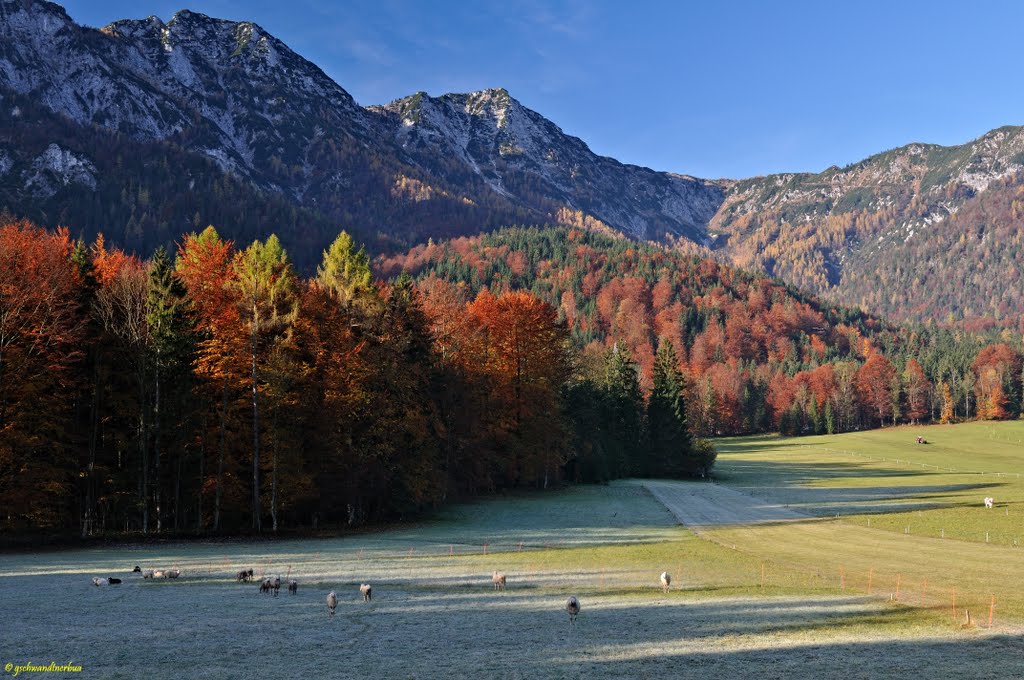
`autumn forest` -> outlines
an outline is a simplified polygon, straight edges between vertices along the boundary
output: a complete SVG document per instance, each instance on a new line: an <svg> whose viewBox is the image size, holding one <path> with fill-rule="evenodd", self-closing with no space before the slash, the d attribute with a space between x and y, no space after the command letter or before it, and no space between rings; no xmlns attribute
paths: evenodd
<svg viewBox="0 0 1024 680"><path fill-rule="evenodd" d="M708 477L716 454L707 437L755 432L832 433L896 424L1015 417L1021 412L1021 348L1016 333L949 325L891 325L860 311L824 305L775 280L674 251L574 228L508 228L492 234L428 244L374 261L343 231L312 272L297 271L278 237L235 245L209 227L143 259L107 245L102 236L89 243L10 218L0 225L0 503L5 531L98 534L206 534L342 527L408 518L450 500L515 488L546 488L572 481L600 482L627 476Z"/></svg>

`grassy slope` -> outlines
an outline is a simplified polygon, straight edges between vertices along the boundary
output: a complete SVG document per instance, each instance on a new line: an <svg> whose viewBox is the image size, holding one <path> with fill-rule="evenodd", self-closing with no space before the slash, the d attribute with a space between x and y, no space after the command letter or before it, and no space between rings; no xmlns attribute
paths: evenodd
<svg viewBox="0 0 1024 680"><path fill-rule="evenodd" d="M929 677L955 677L958 662L984 664L1000 678L1024 673L1017 642L1003 631L959 630L942 614L851 592L843 595L804 566L788 569L773 563L763 592L758 585L762 555L724 547L687 531L637 483L624 482L605 487L582 487L545 495L515 496L454 508L432 523L351 538L254 543L170 545L7 556L0 563L0 598L14 623L0 637L0 663L75 661L92 677L180 677L184 666L208 677L292 676L331 674L344 677L674 677L730 678L748 675L824 677L839 665L858 668L853 677L882 677L898 671L926 672ZM271 598L230 579L235 570L250 566L299 578L299 596ZM142 582L125 574L136 563L144 567L178 565L185 573L179 581ZM561 605L568 593L578 593L584 605L577 630L569 631ZM674 572L685 590L662 595L656 577L663 568ZM122 587L94 588L87 583L91 574L125 576ZM494 594L487 575L495 568L509 573L509 591ZM329 621L322 599L331 588L342 597L337 617ZM372 581L376 596L369 606L358 601L357 583Z"/></svg>

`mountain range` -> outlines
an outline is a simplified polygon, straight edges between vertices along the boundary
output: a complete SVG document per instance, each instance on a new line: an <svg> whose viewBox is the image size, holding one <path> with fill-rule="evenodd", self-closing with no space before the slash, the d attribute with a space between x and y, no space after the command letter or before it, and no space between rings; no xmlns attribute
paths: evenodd
<svg viewBox="0 0 1024 680"><path fill-rule="evenodd" d="M77 25L60 6L43 0L0 0L0 208L89 238L102 231L110 241L144 253L178 239L182 233L213 223L226 235L242 242L275 231L286 236L297 264L310 267L339 229L347 228L379 252L395 252L428 240L475 234L508 224L558 223L663 244L766 273L835 301L902 318L921 320L987 316L1009 320L1024 314L1024 293L1016 286L1022 261L1020 218L1024 211L1024 128L1002 127L960 147L909 144L843 168L742 179L703 179L625 164L593 153L587 145L500 89L433 97L421 92L381 106L360 106L340 85L255 23L224 21L183 10L166 22L156 17L117 21L100 29Z"/></svg>

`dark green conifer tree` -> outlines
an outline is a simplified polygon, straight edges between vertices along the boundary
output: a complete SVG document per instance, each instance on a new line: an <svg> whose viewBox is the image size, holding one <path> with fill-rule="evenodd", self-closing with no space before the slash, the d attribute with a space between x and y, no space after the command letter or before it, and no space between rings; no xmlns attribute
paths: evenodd
<svg viewBox="0 0 1024 680"><path fill-rule="evenodd" d="M677 357L672 342L664 339L658 348L653 371L653 386L647 411L649 454L649 466L647 474L677 478L687 476L692 468L693 442L687 423L684 395L684 377L678 366Z"/></svg>

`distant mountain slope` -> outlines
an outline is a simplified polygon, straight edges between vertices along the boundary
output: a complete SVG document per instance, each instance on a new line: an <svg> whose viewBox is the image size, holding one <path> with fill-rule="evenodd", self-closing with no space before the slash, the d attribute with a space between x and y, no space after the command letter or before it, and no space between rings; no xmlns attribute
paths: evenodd
<svg viewBox="0 0 1024 680"><path fill-rule="evenodd" d="M939 315L1024 314L1024 296L1003 289L1004 282L1016 280L1022 263L1019 188L1024 180L1024 127L1004 127L964 145L949 147L913 144L880 154L845 168L831 168L819 174L777 175L735 182L709 227L718 254L734 264L761 269L814 293L903 318L928 319Z"/></svg>
<svg viewBox="0 0 1024 680"><path fill-rule="evenodd" d="M163 141L213 160L225 172L242 177L263 193L274 194L338 223L400 244L518 222L597 221L638 238L658 238L665 233L701 241L704 227L722 201L721 185L631 166L593 154L586 145L499 90L434 99L418 96L383 107L364 108L320 70L254 23L218 20L185 9L166 22L156 18L117 21L99 30L77 26L60 6L44 1L0 0L0 88L86 127L101 127L138 142ZM9 207L17 211L29 197L11 187ZM8 155L25 155L17 146L17 133L8 140ZM235 225L223 225L230 235Z"/></svg>
<svg viewBox="0 0 1024 680"><path fill-rule="evenodd" d="M706 237L705 227L721 204L727 182L714 182L661 172L622 163L593 153L582 140L565 134L557 125L517 102L504 88L466 94L449 94L434 98L421 92L381 107L370 107L392 121L395 139L418 165L455 183L481 181L493 191L521 202L534 197L589 214L634 238L652 240L680 237L703 244Z"/></svg>
<svg viewBox="0 0 1024 680"><path fill-rule="evenodd" d="M1013 284L1022 266L1019 186L1024 185L1024 128L1004 127L954 148L916 143L818 174L786 174L740 180L706 180L633 166L593 153L584 143L500 89L435 97L420 93L380 106L362 107L336 82L255 23L219 20L183 9L166 22L156 17L117 21L99 30L77 25L59 5L43 0L0 0L0 209L89 236L101 229L119 244L145 253L196 224L215 222L224 235L242 240L279 230L294 245L296 261L311 264L341 228L351 230L377 250L395 252L428 239L470 235L512 224L564 224L635 239L663 242L734 265L760 270L831 300L900 318L1023 317L1024 297Z"/></svg>

